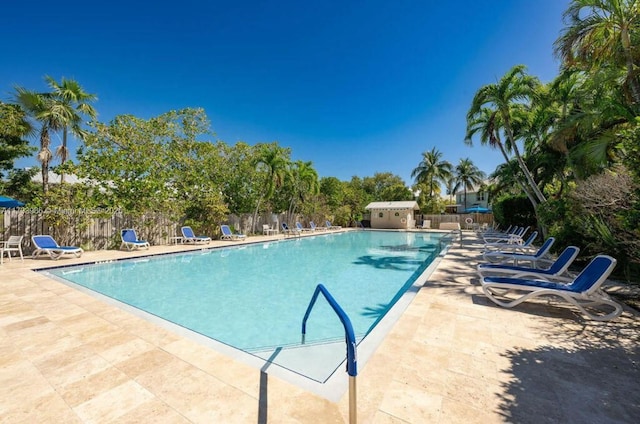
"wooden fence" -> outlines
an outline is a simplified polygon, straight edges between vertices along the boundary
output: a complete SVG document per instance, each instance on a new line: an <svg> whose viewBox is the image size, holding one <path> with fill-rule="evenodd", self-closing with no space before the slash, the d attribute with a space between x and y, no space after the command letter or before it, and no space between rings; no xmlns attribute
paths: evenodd
<svg viewBox="0 0 640 424"><path fill-rule="evenodd" d="M423 222L429 220L431 229L438 229L441 223L446 222L455 222L459 223L462 229L473 229L483 225L492 226L494 223L494 219L493 214L489 213L485 214L473 213L471 214L449 214L427 215L415 215L416 225L421 226Z"/></svg>
<svg viewBox="0 0 640 424"><path fill-rule="evenodd" d="M23 235L23 249L28 253L34 249L31 236L43 234L50 235L61 245L79 246L86 250L118 249L121 243L120 230L126 228L134 228L139 238L148 241L153 245L169 244L172 238L181 235L181 223L173 220L161 213L150 213L135 217L126 215L118 211L111 213L105 211L59 210L46 212L30 209L3 209L3 218L0 222L0 240L6 240L12 235ZM253 214L230 215L226 222L238 231L248 234L252 231ZM258 215L256 222L256 232L261 234L263 223L277 228L285 218L285 214L265 214Z"/></svg>
<svg viewBox="0 0 640 424"><path fill-rule="evenodd" d="M139 238L147 240L152 244L166 243L179 229L175 222L170 221L161 213L146 214L140 217L131 217L118 212L110 214L71 210L48 212L40 212L27 209L6 209L3 214L3 218L0 224L0 238L5 240L11 235L24 235L23 247L27 253L33 249L31 236L42 234L50 235L61 245L69 245L80 246L87 250L96 250L118 248L120 244L120 230L124 228L135 228ZM91 217L86 214L99 215Z"/></svg>
<svg viewBox="0 0 640 424"><path fill-rule="evenodd" d="M152 245L169 244L172 238L180 235L181 223L172 220L162 213L150 213L136 217L126 215L118 211L111 213L104 211L63 210L44 212L31 209L3 209L3 218L0 222L0 240L6 240L12 235L24 235L23 247L27 253L33 250L31 235L50 234L59 244L80 246L87 250L117 249L120 245L120 230L124 228L135 228L139 238L149 241ZM442 215L415 215L416 224L421 225L424 220L430 220L430 228L437 230L442 222L458 222L463 229L485 224L493 225L493 214L444 214ZM308 221L300 216L287 220L286 214L263 213L256 218L255 233L261 233L263 223L278 228L283 221L291 225L297 220L308 226ZM251 234L253 226L253 214L230 215L226 222L242 233ZM320 226L324 226L324 220L317 218L316 223Z"/></svg>

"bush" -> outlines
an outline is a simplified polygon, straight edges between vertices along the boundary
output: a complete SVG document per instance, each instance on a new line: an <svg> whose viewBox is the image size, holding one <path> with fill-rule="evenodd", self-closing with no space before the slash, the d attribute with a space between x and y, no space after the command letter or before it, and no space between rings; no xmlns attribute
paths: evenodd
<svg viewBox="0 0 640 424"><path fill-rule="evenodd" d="M515 225L536 228L538 227L536 216L532 205L526 196L504 196L497 199L492 202L492 209L495 221L502 226Z"/></svg>

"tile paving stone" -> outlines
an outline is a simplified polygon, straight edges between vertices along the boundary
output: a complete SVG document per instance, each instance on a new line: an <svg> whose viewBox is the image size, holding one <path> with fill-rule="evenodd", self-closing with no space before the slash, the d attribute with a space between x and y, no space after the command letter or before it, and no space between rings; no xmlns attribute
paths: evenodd
<svg viewBox="0 0 640 424"><path fill-rule="evenodd" d="M74 407L89 401L100 394L128 382L131 379L123 372L114 367L110 367L80 380L72 382L61 387L57 391L64 400L69 406Z"/></svg>
<svg viewBox="0 0 640 424"><path fill-rule="evenodd" d="M192 422L165 403L156 398L154 398L143 403L122 415L112 422L120 424L138 424L148 422L153 422L153 424L188 424Z"/></svg>
<svg viewBox="0 0 640 424"><path fill-rule="evenodd" d="M34 394L31 400L23 402L12 409L1 413L0 417L3 423L17 423L21 424L42 423L62 423L66 424L83 423L83 420L55 393L52 393L44 395Z"/></svg>
<svg viewBox="0 0 640 424"><path fill-rule="evenodd" d="M103 391L99 394L73 408L73 409L82 420L86 422L93 422L97 423L115 421L121 416L154 398L153 394L134 381L128 380L121 384Z"/></svg>
<svg viewBox="0 0 640 424"><path fill-rule="evenodd" d="M398 382L394 382L388 389L379 408L382 411L397 418L410 422L421 422L425 423L437 421L441 412L442 404L442 396L438 394L428 392L420 388L415 388L411 385Z"/></svg>

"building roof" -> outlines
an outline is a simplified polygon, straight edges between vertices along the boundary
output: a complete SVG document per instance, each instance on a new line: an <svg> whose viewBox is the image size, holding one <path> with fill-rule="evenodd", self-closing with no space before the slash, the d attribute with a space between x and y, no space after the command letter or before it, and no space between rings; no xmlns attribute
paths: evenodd
<svg viewBox="0 0 640 424"><path fill-rule="evenodd" d="M408 209L419 210L418 202L414 201L388 201L386 202L372 202L364 208L368 210L370 209L377 210L385 210Z"/></svg>
<svg viewBox="0 0 640 424"><path fill-rule="evenodd" d="M88 181L84 178L80 178L73 174L65 174L65 183L70 184L76 184ZM61 176L57 173L52 170L48 170L48 180L50 184L59 184L61 180ZM31 181L38 183L42 183L42 175L40 171L32 177Z"/></svg>

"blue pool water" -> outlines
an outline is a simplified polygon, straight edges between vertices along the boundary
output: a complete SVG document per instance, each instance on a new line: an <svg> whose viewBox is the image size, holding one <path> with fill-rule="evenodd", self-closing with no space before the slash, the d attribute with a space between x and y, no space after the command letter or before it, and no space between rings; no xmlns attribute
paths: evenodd
<svg viewBox="0 0 640 424"><path fill-rule="evenodd" d="M301 340L301 322L316 285L323 283L350 318L358 341L368 333L435 258L439 253L441 234L429 233L367 231L353 231L219 249L211 249L108 263L59 268L45 271L50 275L75 283L228 345L249 352L258 352L276 348L298 346ZM319 344L342 340L344 347L344 328L326 301L318 300L307 323L306 343Z"/></svg>

